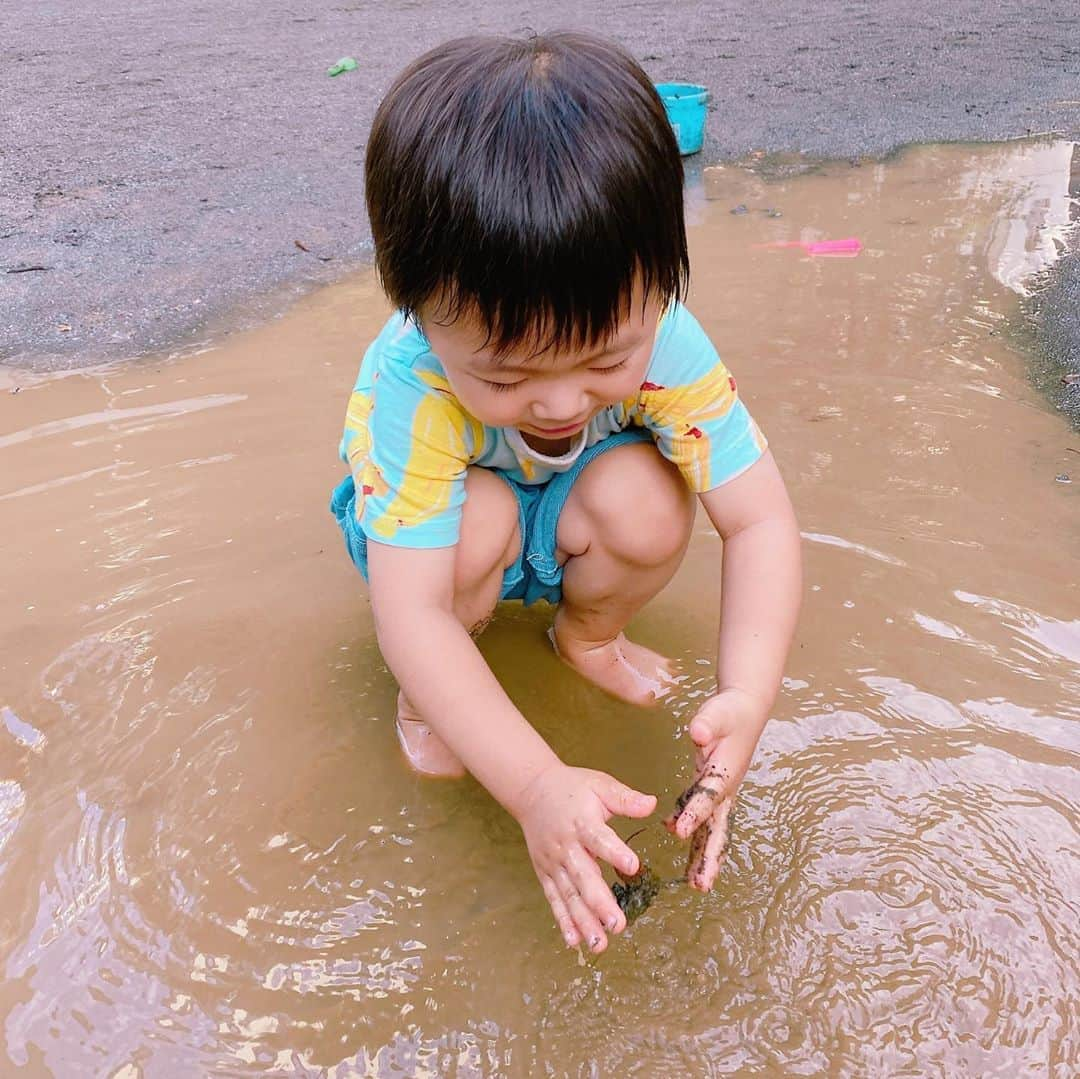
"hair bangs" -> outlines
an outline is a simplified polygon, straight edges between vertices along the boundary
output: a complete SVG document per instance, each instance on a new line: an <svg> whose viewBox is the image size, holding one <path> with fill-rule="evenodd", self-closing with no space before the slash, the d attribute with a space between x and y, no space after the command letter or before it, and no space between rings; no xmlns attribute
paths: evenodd
<svg viewBox="0 0 1080 1079"><path fill-rule="evenodd" d="M617 332L621 323L630 315L636 291L642 309L651 296L659 296L662 305L681 297L684 288L679 278L661 285L654 268L634 264L631 271L615 277L606 266L607 274L571 273L556 274L546 279L538 275L516 275L514 280L497 282L494 289L465 290L459 280L445 281L439 289L440 301L426 303L429 318L446 326L465 316L473 320L484 332L482 346L496 360L523 353L528 359L549 351L560 353L603 347ZM419 311L408 312L419 320Z"/></svg>

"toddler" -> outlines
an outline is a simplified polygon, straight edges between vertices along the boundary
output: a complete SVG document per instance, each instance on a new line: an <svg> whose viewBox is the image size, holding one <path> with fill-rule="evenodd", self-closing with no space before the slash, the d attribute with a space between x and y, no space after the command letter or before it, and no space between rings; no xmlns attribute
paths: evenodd
<svg viewBox="0 0 1080 1079"><path fill-rule="evenodd" d="M405 756L416 771L437 777L470 773L519 821L536 872L566 942L600 951L626 924L596 860L632 875L639 860L607 823L612 816L647 817L656 801L601 772L566 766L532 728L494 678L473 641L501 600L546 601L556 607L550 640L562 661L612 695L642 705L669 693L673 671L666 659L624 635L629 620L668 583L684 557L698 501L723 540L717 688L688 727L696 749L696 779L667 824L691 844L688 880L701 891L711 888L719 868L731 805L772 707L796 619L801 589L798 529L778 468L709 339L683 303L688 275L681 160L672 128L649 77L621 47L587 35L563 33L517 40L472 36L427 52L399 76L376 113L366 157L366 194L379 277L396 311L365 354L348 408L341 453L351 473L334 491L331 503L351 557L368 582L379 645L399 684L396 727Z"/></svg>

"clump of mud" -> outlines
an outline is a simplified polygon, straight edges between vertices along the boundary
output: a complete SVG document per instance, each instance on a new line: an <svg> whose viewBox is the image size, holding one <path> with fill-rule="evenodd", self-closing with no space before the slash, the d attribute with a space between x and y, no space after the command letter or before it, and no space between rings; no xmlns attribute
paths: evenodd
<svg viewBox="0 0 1080 1079"><path fill-rule="evenodd" d="M636 874L627 875L617 871L621 881L612 884L612 891L629 924L646 911L658 894L664 883L648 864L642 861Z"/></svg>

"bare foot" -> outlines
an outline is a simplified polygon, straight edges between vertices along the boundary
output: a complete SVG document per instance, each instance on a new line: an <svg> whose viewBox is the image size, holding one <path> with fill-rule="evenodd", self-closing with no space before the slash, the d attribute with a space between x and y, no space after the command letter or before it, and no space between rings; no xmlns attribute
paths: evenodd
<svg viewBox="0 0 1080 1079"><path fill-rule="evenodd" d="M621 633L613 639L599 645L581 644L560 631L559 618L557 613L555 623L548 634L557 655L584 677L615 697L642 706L654 704L672 692L676 682L672 662L654 651L630 641Z"/></svg>
<svg viewBox="0 0 1080 1079"><path fill-rule="evenodd" d="M410 766L419 774L430 777L449 778L460 778L467 773L462 762L428 724L421 720L403 693L399 692L397 705L398 709L395 726L401 748Z"/></svg>

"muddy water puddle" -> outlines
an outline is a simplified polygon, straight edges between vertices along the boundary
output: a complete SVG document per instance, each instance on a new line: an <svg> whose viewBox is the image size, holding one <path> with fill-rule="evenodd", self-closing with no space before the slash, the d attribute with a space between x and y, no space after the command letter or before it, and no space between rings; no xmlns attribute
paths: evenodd
<svg viewBox="0 0 1080 1079"><path fill-rule="evenodd" d="M0 702L11 706L0 724L0 1073L67 1076L316 1075L1075 1075L1080 1059L1078 760L1080 749L1080 454L1080 442L1026 384L1024 358L1009 333L1021 267L1038 258L1060 209L1062 143L914 149L889 164L845 165L773 184L727 169L691 193L694 310L729 363L784 468L806 535L807 597L783 692L740 800L729 862L710 897L669 886L602 958L585 964L561 947L514 824L474 783L419 782L402 765L391 725L394 688L376 650L369 608L326 508L343 411L362 350L387 312L368 276L314 294L277 321L192 355L41 381L6 374L0 397ZM482 642L490 661L527 715L567 760L602 768L670 803L688 780L688 753L676 730L710 686L719 544L702 519L678 578L636 621L639 639L678 655L687 673L676 700L653 714L612 702L565 670L545 646L546 612L506 608ZM682 853L655 828L634 840L663 878L679 874ZM857 237L856 258L821 258L757 245Z"/></svg>

